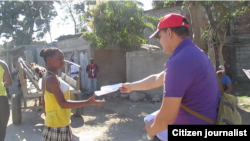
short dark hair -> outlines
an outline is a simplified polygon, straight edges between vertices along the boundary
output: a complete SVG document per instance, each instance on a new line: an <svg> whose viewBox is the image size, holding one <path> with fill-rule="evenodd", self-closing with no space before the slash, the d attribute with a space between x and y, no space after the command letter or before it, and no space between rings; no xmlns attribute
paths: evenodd
<svg viewBox="0 0 250 141"><path fill-rule="evenodd" d="M185 37L189 36L189 29L187 27L181 26L177 26L179 27L171 27L169 28L179 36L181 37ZM168 28L166 28L161 30L165 31L163 32L166 32Z"/></svg>
<svg viewBox="0 0 250 141"><path fill-rule="evenodd" d="M49 57L53 56L56 52L57 51L63 52L58 48L54 47L49 47L51 48L45 48L40 51L40 56L44 58L45 64L46 62L46 58Z"/></svg>

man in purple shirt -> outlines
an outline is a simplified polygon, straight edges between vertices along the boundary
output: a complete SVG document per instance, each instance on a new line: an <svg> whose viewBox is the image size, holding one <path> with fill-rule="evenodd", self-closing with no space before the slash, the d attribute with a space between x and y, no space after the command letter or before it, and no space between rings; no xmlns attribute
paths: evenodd
<svg viewBox="0 0 250 141"><path fill-rule="evenodd" d="M209 123L189 113L181 108L181 104L196 112L213 120L216 121L217 117L217 109L219 105L220 91L215 70L211 62L204 52L195 45L189 37L189 32L188 28L189 24L186 18L181 15L172 13L164 16L158 24L158 30L149 38L158 38L165 54L171 55L165 66L165 70L161 73L152 75L142 80L131 83L126 83L119 89L123 93L130 93L131 91L144 90L148 90L162 86L164 86L163 99L161 107L159 112L156 116L152 125L146 125L147 133L152 137L161 132L168 129L168 125L172 125L177 124L186 125L190 124L205 125Z"/></svg>

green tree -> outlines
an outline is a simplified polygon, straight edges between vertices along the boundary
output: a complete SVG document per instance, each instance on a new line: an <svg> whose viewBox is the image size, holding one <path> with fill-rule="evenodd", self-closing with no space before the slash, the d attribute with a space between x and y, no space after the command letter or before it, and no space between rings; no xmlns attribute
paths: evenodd
<svg viewBox="0 0 250 141"><path fill-rule="evenodd" d="M204 36L206 40L208 46L210 50L208 50L208 55L215 56L212 59L214 63L214 67L225 64L222 51L224 44L224 42L229 25L231 20L240 13L246 12L248 9L249 4L249 0L229 0L226 2L222 0L206 0L204 1L200 0L200 3L196 3L202 5L205 9L208 19L209 25L209 29L205 32ZM218 54L219 64L216 65L216 61L217 59L216 57L213 49L214 43L218 46Z"/></svg>
<svg viewBox="0 0 250 141"><path fill-rule="evenodd" d="M95 1L86 1L68 0L62 0L64 1L60 2L61 8L64 12L65 15L62 20L64 21L63 25L68 24L70 20L71 21L74 23L74 33L77 34L82 32L87 31L86 22L86 18L85 14L87 8L88 9L90 5L92 5L96 3Z"/></svg>
<svg viewBox="0 0 250 141"><path fill-rule="evenodd" d="M8 50L14 47L14 45L13 41L9 41L11 42L4 42L4 44L2 46L2 50Z"/></svg>
<svg viewBox="0 0 250 141"><path fill-rule="evenodd" d="M85 32L83 35L84 38L89 41L90 45L93 47L97 47L101 48L108 47L121 47L129 49L136 49L140 46L147 41L143 37L143 32L145 28L155 29L157 25L155 21L153 24L154 18L147 16L143 16L143 8L141 8L142 4L135 1L108 1L104 2L101 2L96 5L90 10L86 13L88 18L90 19L89 24L93 32Z"/></svg>
<svg viewBox="0 0 250 141"><path fill-rule="evenodd" d="M161 1L157 0L153 0L152 3L152 5L154 9L158 9L162 8L175 6L178 5L182 5L183 3L183 1L175 1L163 0Z"/></svg>
<svg viewBox="0 0 250 141"><path fill-rule="evenodd" d="M33 35L36 34L35 38L39 39L43 38L46 33L49 32L50 34L50 26L49 24L52 19L56 16L57 16L57 12L55 10L53 5L54 1L14 1L16 2L10 1L3 1L1 2L0 3L0 38L4 37L8 39L11 38L14 43L14 45L19 45L30 44L34 38Z"/></svg>
<svg viewBox="0 0 250 141"><path fill-rule="evenodd" d="M169 7L173 6L177 4L181 5L186 8L190 14L190 20L193 32L195 34L194 39L195 43L199 45L201 49L207 51L208 56L211 60L215 68L219 65L224 65L224 61L222 51L224 44L225 37L231 20L241 13L243 13L249 10L249 1L173 1L165 0L163 1L153 1L152 4L155 8L160 8ZM216 58L214 49L214 45L218 46L218 52L219 56ZM201 40L202 38L206 43L206 47ZM219 60L219 64L216 64L216 60ZM203 20L203 17L206 17L205 20Z"/></svg>

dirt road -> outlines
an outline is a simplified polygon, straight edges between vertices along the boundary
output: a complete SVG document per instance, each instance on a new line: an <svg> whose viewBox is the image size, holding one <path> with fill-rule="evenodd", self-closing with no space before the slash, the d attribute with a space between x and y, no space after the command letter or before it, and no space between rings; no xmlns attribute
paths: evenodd
<svg viewBox="0 0 250 141"><path fill-rule="evenodd" d="M74 141L143 141L147 141L147 135L144 129L145 124L144 121L144 117L149 114L159 109L160 105L159 103L154 103L145 101L139 102L132 102L128 100L117 97L116 98L112 97L108 98L106 96L106 103L101 106L88 106L84 108L84 115L79 117L73 116L71 118L71 125L74 136ZM42 111L31 110L27 109L22 111L22 122L20 125L16 125L12 124L12 116L10 116L7 131L6 137L6 141L37 141L41 140L41 136L43 128L43 124L44 114L42 114ZM16 86L15 82L11 89L10 88L11 93L19 91L14 87ZM34 100L29 100L28 105L34 105Z"/></svg>
<svg viewBox="0 0 250 141"><path fill-rule="evenodd" d="M144 129L145 124L143 120L145 116L159 109L161 104L157 103L154 103L146 101L138 102L132 102L128 100L117 97L106 98L106 103L102 106L89 106L84 108L84 116L78 117L72 116L71 121L71 125L74 136L74 141L148 141L147 135ZM41 111L31 110L23 110L22 113L23 118L21 124L17 126L12 123L12 115L10 117L7 130L6 141L40 141L43 128L43 122L44 116ZM243 110L240 111L242 115L243 124L250 124L250 106L245 106L250 104L250 99L240 99L240 106ZM10 88L11 93L15 93L19 90L15 89L17 84L15 82L11 89ZM32 105L34 101L30 99L29 104Z"/></svg>

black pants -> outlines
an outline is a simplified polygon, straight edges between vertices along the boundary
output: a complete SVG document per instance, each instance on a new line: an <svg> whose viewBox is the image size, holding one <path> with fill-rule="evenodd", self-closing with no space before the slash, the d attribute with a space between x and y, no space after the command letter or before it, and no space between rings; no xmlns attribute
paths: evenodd
<svg viewBox="0 0 250 141"><path fill-rule="evenodd" d="M1 116L0 121L0 141L4 141L4 140L6 133L7 126L10 114L10 109L7 96L0 96L0 112Z"/></svg>

